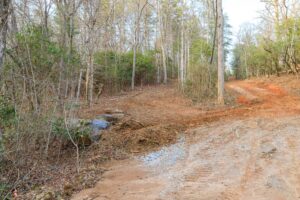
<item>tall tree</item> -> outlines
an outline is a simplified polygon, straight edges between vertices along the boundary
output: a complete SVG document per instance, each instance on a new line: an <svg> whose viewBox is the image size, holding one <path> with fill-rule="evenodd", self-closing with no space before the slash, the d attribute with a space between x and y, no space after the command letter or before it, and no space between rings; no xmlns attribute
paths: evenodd
<svg viewBox="0 0 300 200"><path fill-rule="evenodd" d="M158 20L160 31L160 40L161 50L162 58L163 68L164 76L163 83L166 84L167 84L167 67L166 58L165 41L165 29L163 19L163 13L161 11L161 3L158 3L161 1L157 1L158 6L157 16L158 14Z"/></svg>
<svg viewBox="0 0 300 200"><path fill-rule="evenodd" d="M2 70L4 55L4 51L6 47L6 41L8 25L8 19L10 6L11 0L1 0L0 3L0 73Z"/></svg>
<svg viewBox="0 0 300 200"><path fill-rule="evenodd" d="M134 90L135 88L136 69L136 56L138 48L140 37L140 21L144 10L148 4L148 0L146 0L142 6L140 0L138 0L137 7L137 13L135 13L134 33L133 50L133 59L132 70L131 85L131 89Z"/></svg>
<svg viewBox="0 0 300 200"><path fill-rule="evenodd" d="M222 0L217 0L217 5L218 23L218 103L222 105L224 104L224 70L225 72L224 65L224 33L223 29L224 25L223 12L222 4Z"/></svg>
<svg viewBox="0 0 300 200"><path fill-rule="evenodd" d="M84 9L83 21L85 21L86 37L86 46L85 44L87 61L86 78L86 100L89 106L91 105L93 101L94 83L94 54L96 49L97 41L97 16L99 11L101 7L100 1L96 0L91 0L83 3Z"/></svg>
<svg viewBox="0 0 300 200"><path fill-rule="evenodd" d="M185 67L184 54L184 28L185 30L184 21L184 10L182 6L181 21L181 34L180 38L181 37L180 41L181 41L180 58L180 72L179 70L180 78L181 86L183 89L185 80L184 78L186 77L184 75L185 69L186 65ZM185 4L185 0L183 0L183 2L182 3L184 7Z"/></svg>

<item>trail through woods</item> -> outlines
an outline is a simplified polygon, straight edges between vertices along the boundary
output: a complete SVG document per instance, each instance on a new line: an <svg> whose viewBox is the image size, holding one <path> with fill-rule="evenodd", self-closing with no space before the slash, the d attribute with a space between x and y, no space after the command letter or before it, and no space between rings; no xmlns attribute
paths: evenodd
<svg viewBox="0 0 300 200"><path fill-rule="evenodd" d="M265 82L257 80L249 81L235 81L227 84L227 89L235 93L240 106L214 109L210 110L194 106L186 98L175 96L175 90L167 87L156 89L151 88L139 93L109 101L109 105L123 109L144 123L159 124L175 123L184 125L188 130L179 136L177 143L162 148L144 155L136 155L127 160L111 162L106 165L109 171L105 173L102 179L94 188L83 191L73 196L72 200L92 199L96 200L119 199L127 200L138 199L149 200L178 199L213 200L217 199L270 200L292 200L300 198L300 115L300 100L298 96L287 91L275 83ZM93 114L97 109L86 111L83 115Z"/></svg>

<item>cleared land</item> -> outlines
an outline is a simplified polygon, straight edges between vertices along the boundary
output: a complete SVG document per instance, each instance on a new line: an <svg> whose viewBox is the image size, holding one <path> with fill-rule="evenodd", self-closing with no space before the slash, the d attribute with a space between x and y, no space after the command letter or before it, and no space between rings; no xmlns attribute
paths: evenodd
<svg viewBox="0 0 300 200"><path fill-rule="evenodd" d="M81 115L86 116L94 115L108 107L121 109L144 126L136 130L120 132L121 138L129 138L131 143L128 147L132 153L131 158L120 161L108 162L105 167L110 170L105 173L102 179L94 188L83 191L73 196L73 200L92 199L98 200L111 199L207 199L298 199L300 195L300 159L300 116L300 100L298 94L299 80L288 77L264 80L237 81L228 83L226 88L236 94L239 106L209 109L205 107L196 106L184 97L178 96L175 89L168 87L152 88L104 101L106 103L85 112ZM157 148L153 153L141 154L148 147L152 138L156 147L167 144L165 148ZM156 130L157 137L153 138L145 133L148 128ZM162 132L163 127L170 127ZM160 138L166 138L160 142Z"/></svg>

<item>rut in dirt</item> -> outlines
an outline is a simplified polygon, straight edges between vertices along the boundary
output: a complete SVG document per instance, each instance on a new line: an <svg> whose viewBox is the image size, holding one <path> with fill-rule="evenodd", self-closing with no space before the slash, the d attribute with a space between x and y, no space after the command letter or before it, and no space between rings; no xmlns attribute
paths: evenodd
<svg viewBox="0 0 300 200"><path fill-rule="evenodd" d="M238 94L237 100L244 106L235 109L236 116L230 118L220 117L219 121L204 124L197 128L190 129L179 136L177 143L163 148L157 151L141 156L135 156L128 160L110 163L110 171L105 174L102 181L94 188L83 191L73 197L74 200L91 199L99 200L110 199L122 199L126 200L133 199L155 200L162 199L193 199L197 200L224 199L263 200L300 199L300 173L299 169L300 143L300 130L299 117L300 111L299 98L289 94L281 88L275 85L252 81L232 82L226 86ZM193 123L200 119L200 115L195 114ZM225 112L220 110L218 114Z"/></svg>

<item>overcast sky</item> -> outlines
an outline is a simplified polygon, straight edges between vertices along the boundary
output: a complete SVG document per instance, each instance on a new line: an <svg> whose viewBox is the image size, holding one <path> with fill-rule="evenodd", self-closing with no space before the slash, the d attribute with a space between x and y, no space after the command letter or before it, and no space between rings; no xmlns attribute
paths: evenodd
<svg viewBox="0 0 300 200"><path fill-rule="evenodd" d="M223 0L223 6L224 14L228 15L229 19L229 23L232 27L232 34L233 32L232 41L232 48L236 40L236 36L238 32L241 25L248 22L252 23L256 23L257 22L259 18L259 14L258 12L262 10L265 6L259 1L261 0ZM229 60L227 61L227 65L229 66L232 59L232 51L229 55Z"/></svg>
<svg viewBox="0 0 300 200"><path fill-rule="evenodd" d="M223 0L224 13L228 14L229 20L229 24L233 27L232 31L235 35L238 31L241 24L248 22L254 22L258 20L259 15L258 11L262 9L264 5L259 1L261 0Z"/></svg>

